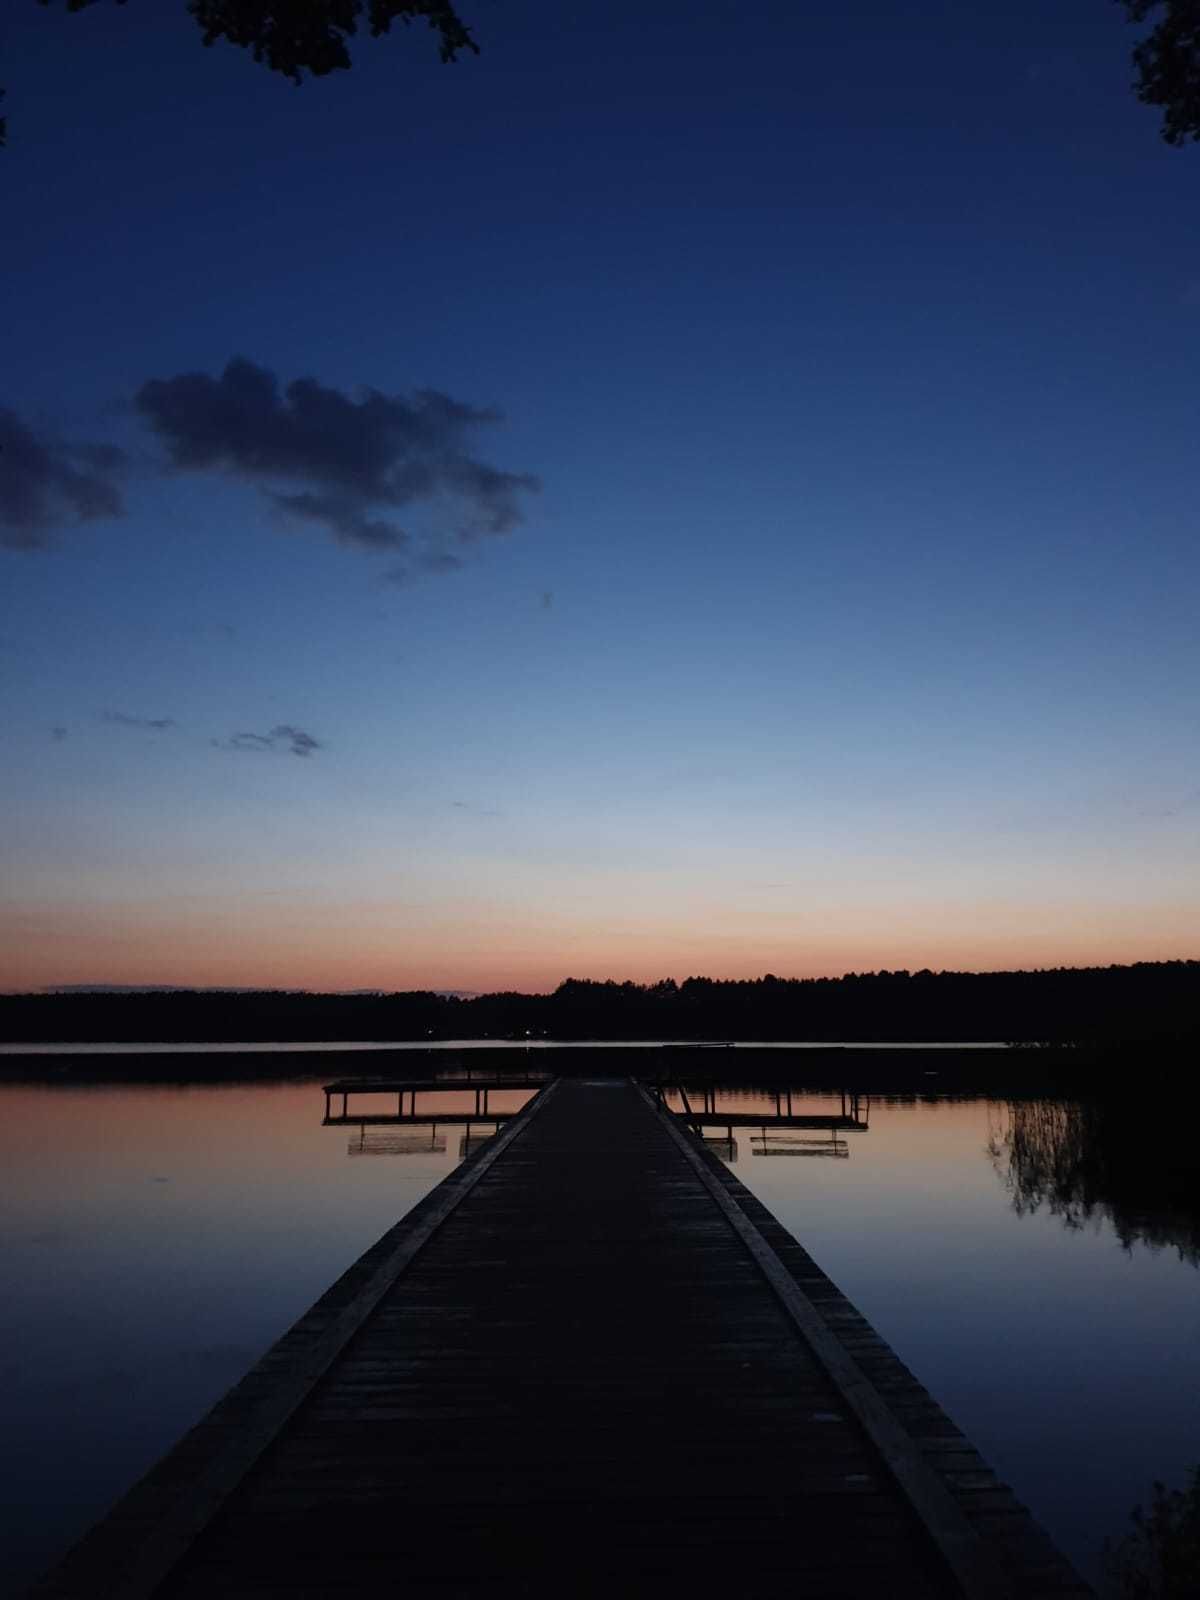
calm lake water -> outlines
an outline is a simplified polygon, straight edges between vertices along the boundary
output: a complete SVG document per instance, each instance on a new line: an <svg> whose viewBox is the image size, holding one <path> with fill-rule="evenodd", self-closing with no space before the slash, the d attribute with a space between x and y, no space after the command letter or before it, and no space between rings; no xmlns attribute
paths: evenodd
<svg viewBox="0 0 1200 1600"><path fill-rule="evenodd" d="M3 1592L15 1595L248 1368L334 1278L460 1159L463 1128L323 1128L322 1080L249 1086L0 1086L0 1267L6 1288L0 1334L5 1449L0 1459L5 1517L0 1556ZM738 1129L724 1153L741 1179L795 1232L1094 1581L1102 1538L1125 1531L1129 1509L1158 1477L1177 1484L1200 1455L1200 1288L1196 1215L1137 1172L1158 1173L1135 1126L1133 1162L1098 1146L1113 1130L1073 1103L922 1098L864 1103L865 1129L843 1136ZM717 1091L718 1109L773 1112L770 1094L742 1089ZM795 1091L793 1111L840 1110L838 1098ZM492 1096L492 1110L516 1109L526 1096ZM462 1108L450 1096L422 1101L423 1110Z"/></svg>

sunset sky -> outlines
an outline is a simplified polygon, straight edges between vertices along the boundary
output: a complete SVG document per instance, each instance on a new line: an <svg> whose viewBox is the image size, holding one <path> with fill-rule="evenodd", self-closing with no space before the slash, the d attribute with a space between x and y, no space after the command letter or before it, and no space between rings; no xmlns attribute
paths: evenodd
<svg viewBox="0 0 1200 1600"><path fill-rule="evenodd" d="M1 989L88 982L541 990L575 977L810 975L876 968L1035 966L1200 956L1200 617L1196 421L1200 312L1200 150L1170 150L1130 91L1133 30L1112 0L829 5L759 0L461 0L483 53L445 67L423 26L356 43L353 71L297 89L225 44L205 51L182 1L5 10L3 54L10 145L0 153L0 700L3 728Z"/></svg>

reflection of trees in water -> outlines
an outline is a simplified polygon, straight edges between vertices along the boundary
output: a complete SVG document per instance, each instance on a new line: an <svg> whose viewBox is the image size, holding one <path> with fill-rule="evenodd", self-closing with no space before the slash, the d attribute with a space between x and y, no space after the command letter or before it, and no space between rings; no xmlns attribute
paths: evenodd
<svg viewBox="0 0 1200 1600"><path fill-rule="evenodd" d="M1008 1103L987 1150L1018 1214L1031 1214L1044 1208L1073 1230L1107 1218L1127 1250L1137 1242L1155 1250L1171 1245L1183 1260L1200 1267L1200 1186L1188 1108L1149 1098L1141 1100L1107 1097L1086 1101L1039 1100Z"/></svg>

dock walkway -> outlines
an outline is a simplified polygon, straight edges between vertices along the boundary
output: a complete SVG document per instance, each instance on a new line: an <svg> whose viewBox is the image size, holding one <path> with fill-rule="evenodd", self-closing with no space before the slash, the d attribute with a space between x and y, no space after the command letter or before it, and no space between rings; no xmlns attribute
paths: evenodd
<svg viewBox="0 0 1200 1600"><path fill-rule="evenodd" d="M866 1600L1085 1596L1089 1591L924 1391L786 1231L630 1080L556 1081L378 1243L35 1591L38 1595L209 1600L213 1597L431 1595L777 1595Z"/></svg>

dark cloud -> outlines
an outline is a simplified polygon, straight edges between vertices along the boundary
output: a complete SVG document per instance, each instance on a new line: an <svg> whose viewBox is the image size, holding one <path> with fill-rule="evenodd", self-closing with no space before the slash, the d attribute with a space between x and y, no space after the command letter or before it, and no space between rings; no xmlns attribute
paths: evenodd
<svg viewBox="0 0 1200 1600"><path fill-rule="evenodd" d="M45 547L54 528L65 521L86 521L122 515L124 508L117 481L127 462L123 452L113 446L55 440L38 434L10 408L0 406L0 544L8 548L28 550Z"/></svg>
<svg viewBox="0 0 1200 1600"><path fill-rule="evenodd" d="M291 725L280 725L272 730L272 739L285 740L292 754L302 757L308 757L315 751L321 748L320 743L308 733Z"/></svg>
<svg viewBox="0 0 1200 1600"><path fill-rule="evenodd" d="M133 728L138 728L161 732L177 726L173 718L144 718L130 715L117 711L107 711L102 715L105 722Z"/></svg>
<svg viewBox="0 0 1200 1600"><path fill-rule="evenodd" d="M339 543L357 545L370 549L393 550L407 546L410 537L391 523L370 515L345 497L302 492L294 494L270 494L269 498L274 506L286 516L319 524L331 531Z"/></svg>
<svg viewBox="0 0 1200 1600"><path fill-rule="evenodd" d="M275 727L267 734L248 732L239 732L232 735L226 740L212 740L215 747L233 750L265 752L282 748L299 757L307 758L322 747L321 743L309 733L292 725L282 724Z"/></svg>
<svg viewBox="0 0 1200 1600"><path fill-rule="evenodd" d="M453 535L460 540L507 533L523 520L522 496L540 487L535 476L498 469L471 454L470 441L477 429L502 421L500 412L467 404L434 390L418 390L410 399L365 388L356 398L304 376L281 388L273 372L240 358L230 362L218 379L196 372L145 382L134 399L138 411L164 442L176 469L225 473L257 485L286 519L319 525L341 543L383 552L407 549L414 535L395 518L415 507L453 506ZM457 558L426 549L415 558L414 568L434 571L458 564ZM413 569L406 565L391 576L408 576Z"/></svg>

